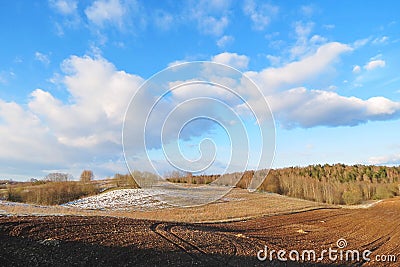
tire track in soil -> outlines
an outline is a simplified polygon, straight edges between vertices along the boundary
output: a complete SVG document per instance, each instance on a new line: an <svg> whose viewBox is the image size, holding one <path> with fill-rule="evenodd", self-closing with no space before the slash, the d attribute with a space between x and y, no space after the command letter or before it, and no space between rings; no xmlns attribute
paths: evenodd
<svg viewBox="0 0 400 267"><path fill-rule="evenodd" d="M227 258L225 260L223 256L218 256L210 251L211 252L207 252L203 249L200 249L205 253L206 253L208 257L212 258L223 266L237 266L231 264L232 260L237 256L239 256L238 251L240 250L237 248L242 248L243 253L244 251L243 246L235 240L236 236L232 233L227 233L222 230L221 231L217 230L218 231L212 230L208 227L197 227L200 225L190 225L189 227L185 226L184 229L191 232L198 231L202 233L202 236L199 238L204 238L204 233L210 234L211 231L214 237L217 236L221 237L217 239L221 244L222 240L227 241L232 249L232 253L228 255L221 252L221 255L223 255ZM193 242L186 241L193 245ZM179 238L184 239L183 236ZM196 247L200 247L197 244ZM177 234L172 233L176 236ZM172 226L171 229L172 231Z"/></svg>
<svg viewBox="0 0 400 267"><path fill-rule="evenodd" d="M158 222L151 225L150 228L153 232L170 243L171 243L177 247L188 255L194 260L199 263L204 264L210 265L210 264L214 265L218 263L217 265L226 266L230 266L228 263L229 260L225 262L224 260L217 256L206 252L198 246L187 240L179 236L172 231L174 227L178 226L177 224L171 223ZM235 251L236 253L236 246Z"/></svg>
<svg viewBox="0 0 400 267"><path fill-rule="evenodd" d="M219 235L224 237L228 239L233 248L233 252L226 261L225 264L227 266L233 266L231 263L237 255L240 255L239 252L245 252L244 246L239 242L234 239L237 238L237 237L230 233L225 233L221 232L223 233L216 233Z"/></svg>

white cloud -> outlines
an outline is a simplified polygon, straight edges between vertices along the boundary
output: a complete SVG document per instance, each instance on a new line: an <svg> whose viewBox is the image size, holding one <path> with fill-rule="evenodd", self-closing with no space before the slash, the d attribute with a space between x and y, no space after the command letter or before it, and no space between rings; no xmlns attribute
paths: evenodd
<svg viewBox="0 0 400 267"><path fill-rule="evenodd" d="M377 68L381 68L385 67L386 64L384 60L379 59L377 60L372 60L365 65L364 68L367 70L372 70Z"/></svg>
<svg viewBox="0 0 400 267"><path fill-rule="evenodd" d="M2 148L0 152L1 164L2 169L8 168L7 163L11 167L13 162L19 162L21 166L40 163L40 164L49 165L60 163L68 156L69 152L68 150L63 151L58 149L56 139L51 134L51 130L43 124L35 114L29 110L25 110L22 106L14 102L6 102L0 99L0 133L2 137L0 141L0 145ZM4 164L7 166L2 166Z"/></svg>
<svg viewBox="0 0 400 267"><path fill-rule="evenodd" d="M389 39L389 37L387 36L383 36L381 37L376 38L371 42L374 44L382 44L386 43Z"/></svg>
<svg viewBox="0 0 400 267"><path fill-rule="evenodd" d="M294 46L290 50L291 55L292 59L301 57L310 53L311 52L322 43L326 42L325 38L318 35L315 35L309 38L314 27L314 23L312 22L305 23L301 22L296 22L294 27L297 40Z"/></svg>
<svg viewBox="0 0 400 267"><path fill-rule="evenodd" d="M139 2L135 1L123 0L97 0L87 7L84 12L89 22L90 22L97 27L104 28L108 26L112 26L116 27L120 30L126 30L131 31L135 29L144 27L146 24L146 12L142 7Z"/></svg>
<svg viewBox="0 0 400 267"><path fill-rule="evenodd" d="M355 97L349 97L341 96L336 92L321 90L309 90L301 85L308 83L323 73L332 69L334 63L340 55L346 52L353 51L351 47L347 45L335 42L322 45L315 53L297 61L289 63L279 68L269 68L256 72L247 72L246 74L253 79L266 96L274 114L281 126L286 128L299 127L309 128L322 125L331 127L342 126L352 126L376 120L385 120L396 119L400 117L400 103L392 101L383 97L373 97L366 100ZM256 107L261 100L257 99L252 99L250 95L249 103ZM330 90L337 87L329 87Z"/></svg>
<svg viewBox="0 0 400 267"><path fill-rule="evenodd" d="M60 37L64 36L64 29L60 23L56 22L54 24L56 35Z"/></svg>
<svg viewBox="0 0 400 267"><path fill-rule="evenodd" d="M122 19L124 16L126 11L122 5L119 0L98 0L94 2L90 6L85 9L85 13L88 19L95 24L99 26L104 26L104 23L108 22L120 25L122 24Z"/></svg>
<svg viewBox="0 0 400 267"><path fill-rule="evenodd" d="M49 2L51 7L55 9L55 10L63 15L71 15L76 14L77 10L77 1L73 0L50 0Z"/></svg>
<svg viewBox="0 0 400 267"><path fill-rule="evenodd" d="M52 9L57 13L63 16L60 21L54 21L54 25L55 31L58 36L64 36L64 28L77 28L80 26L81 20L80 16L78 12L78 1L74 0L49 0L49 4Z"/></svg>
<svg viewBox="0 0 400 267"><path fill-rule="evenodd" d="M323 45L318 48L315 53L308 56L300 60L289 63L280 68L268 68L258 72L247 72L246 74L253 79L261 86L265 94L268 94L277 90L282 90L292 88L297 86L301 83L316 77L322 73L327 71L331 65L338 59L339 55L353 50L347 45L336 42L332 42Z"/></svg>
<svg viewBox="0 0 400 267"><path fill-rule="evenodd" d="M211 59L212 61L228 65L229 66L239 69L246 69L248 65L249 61L248 57L244 55L239 55L236 53L231 53L225 52L215 56Z"/></svg>
<svg viewBox="0 0 400 267"><path fill-rule="evenodd" d="M89 163L96 165L121 157L121 130L124 113L129 100L135 91L144 80L140 77L116 70L112 64L101 58L79 57L73 56L63 62L63 69L66 74L63 81L70 95L67 104L56 98L49 92L39 89L33 91L26 108L16 103L0 101L0 134L2 135L0 157L4 163L14 161L23 164L31 164L38 161L43 168L52 169L61 167L68 169L80 171ZM95 157L99 162L92 162Z"/></svg>
<svg viewBox="0 0 400 267"><path fill-rule="evenodd" d="M41 62L46 65L50 64L50 61L49 56L39 52L35 52L35 59Z"/></svg>
<svg viewBox="0 0 400 267"><path fill-rule="evenodd" d="M322 44L328 41L327 40L326 38L319 35L313 35L310 40L310 43L315 44Z"/></svg>
<svg viewBox="0 0 400 267"><path fill-rule="evenodd" d="M352 72L355 73L359 73L361 71L361 67L359 65L355 65L353 68Z"/></svg>
<svg viewBox="0 0 400 267"><path fill-rule="evenodd" d="M264 3L263 4L256 2L253 0L247 0L245 3L243 8L244 14L248 16L251 20L253 24L253 29L260 31L265 29L269 24L271 19L271 17L276 16L279 11L279 7Z"/></svg>
<svg viewBox="0 0 400 267"><path fill-rule="evenodd" d="M199 24L200 30L205 33L217 36L219 36L223 33L229 22L228 18L225 16L218 18L210 16L206 17L204 17L202 21Z"/></svg>
<svg viewBox="0 0 400 267"><path fill-rule="evenodd" d="M218 39L216 43L218 47L223 48L232 43L233 43L234 39L234 37L229 35L225 35L223 36L219 39Z"/></svg>
<svg viewBox="0 0 400 267"><path fill-rule="evenodd" d="M366 109L366 113L367 115L378 116L384 116L388 115L389 116L398 114L400 110L400 103L394 102L386 98L382 97L373 97L365 101L368 105Z"/></svg>
<svg viewBox="0 0 400 267"><path fill-rule="evenodd" d="M361 47L366 45L370 40L370 38L363 38L365 39L360 39L355 41L352 46L353 46L354 49L357 49Z"/></svg>
<svg viewBox="0 0 400 267"><path fill-rule="evenodd" d="M266 57L270 62L272 66L278 66L280 63L281 62L281 58L279 56L267 55Z"/></svg>
<svg viewBox="0 0 400 267"><path fill-rule="evenodd" d="M334 92L315 90L308 90L303 87L293 89L267 97L274 113L282 126L287 128L298 127L302 127L306 128L324 125L333 127L340 126L353 126L370 121L381 120L395 119L400 117L400 103L394 102L388 99L381 97L375 97L365 100L354 97L347 97L341 96Z"/></svg>
<svg viewBox="0 0 400 267"><path fill-rule="evenodd" d="M400 163L400 154L394 154L390 155L384 156L371 157L368 159L368 163L370 164L379 165L399 165Z"/></svg>
<svg viewBox="0 0 400 267"><path fill-rule="evenodd" d="M304 23L300 22L296 22L295 25L295 31L296 35L300 38L304 38L308 37L311 33L314 26L314 23L312 22Z"/></svg>
<svg viewBox="0 0 400 267"><path fill-rule="evenodd" d="M12 79L16 77L15 73L12 71L0 71L0 84L8 84L8 82Z"/></svg>
<svg viewBox="0 0 400 267"><path fill-rule="evenodd" d="M185 14L184 15L187 20L194 20L197 22L197 26L200 32L210 35L219 36L223 35L224 32L230 21L229 16L230 1L226 0L203 0L199 1L195 1L194 5L193 2L188 2L188 7L184 10Z"/></svg>
<svg viewBox="0 0 400 267"><path fill-rule="evenodd" d="M300 7L300 9L301 13L305 16L312 16L314 14L315 10L315 8L311 5L304 5Z"/></svg>

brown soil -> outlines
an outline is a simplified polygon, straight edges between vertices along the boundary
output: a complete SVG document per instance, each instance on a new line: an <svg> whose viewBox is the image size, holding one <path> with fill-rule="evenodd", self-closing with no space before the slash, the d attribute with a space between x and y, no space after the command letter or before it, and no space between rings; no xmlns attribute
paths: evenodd
<svg viewBox="0 0 400 267"><path fill-rule="evenodd" d="M7 266L69 266L73 265L84 266L262 266L320 266L324 264L366 266L400 266L400 198L383 201L368 209L330 209L324 208L284 215L266 216L250 220L226 223L187 223L155 221L129 218L69 216L52 216L0 217L0 264ZM343 250L357 249L362 252L367 249L372 251L370 262L362 261L330 261L327 255L321 262L279 262L275 256L273 261L258 261L256 253L267 245L269 250L296 250L300 251L314 249L318 257L323 249L337 249L336 241L341 238L346 239L347 245ZM375 260L375 255L395 255L398 262L379 262Z"/></svg>

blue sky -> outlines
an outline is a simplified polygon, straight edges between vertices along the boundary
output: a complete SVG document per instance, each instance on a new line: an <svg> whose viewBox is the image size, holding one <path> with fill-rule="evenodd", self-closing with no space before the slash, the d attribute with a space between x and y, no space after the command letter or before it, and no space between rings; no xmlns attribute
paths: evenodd
<svg viewBox="0 0 400 267"><path fill-rule="evenodd" d="M400 75L400 27L399 4L395 1L205 1L146 1L102 0L92 1L45 0L39 1L1 1L0 6L0 148L0 179L7 178L22 180L32 177L40 178L50 172L59 171L68 172L77 177L83 169L92 169L98 178L127 170L122 152L121 133L123 118L129 100L140 85L154 74L176 63L188 61L213 61L230 65L242 71L258 85L271 107L276 123L276 151L273 167L343 162L347 164L400 164ZM194 124L206 137L212 133L202 126ZM199 135L182 141L198 142ZM225 139L215 131L213 136L216 140ZM160 151L152 151L154 158L161 158ZM223 165L225 157L218 163Z"/></svg>

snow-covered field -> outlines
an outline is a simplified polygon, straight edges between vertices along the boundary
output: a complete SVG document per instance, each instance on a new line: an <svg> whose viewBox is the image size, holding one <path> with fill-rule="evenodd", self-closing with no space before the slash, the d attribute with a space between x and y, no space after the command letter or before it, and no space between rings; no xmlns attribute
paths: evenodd
<svg viewBox="0 0 400 267"><path fill-rule="evenodd" d="M229 199L224 196L227 189L219 186L207 186L195 188L191 188L191 190L187 190L188 188L177 187L162 185L157 187L142 189L120 189L111 191L69 202L60 206L94 210L149 210L160 209L173 206L194 206L204 204L218 200L221 201L228 201Z"/></svg>
<svg viewBox="0 0 400 267"><path fill-rule="evenodd" d="M163 202L158 199L160 197L164 194L163 190L155 189L120 189L107 192L97 195L80 199L66 203L60 206L69 207L74 207L83 209L100 210L147 210L164 208L170 206Z"/></svg>

